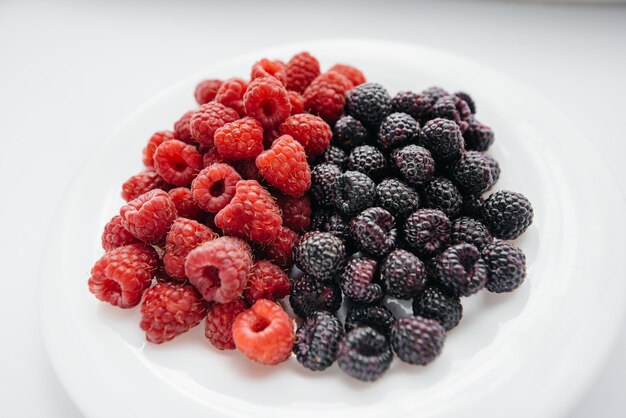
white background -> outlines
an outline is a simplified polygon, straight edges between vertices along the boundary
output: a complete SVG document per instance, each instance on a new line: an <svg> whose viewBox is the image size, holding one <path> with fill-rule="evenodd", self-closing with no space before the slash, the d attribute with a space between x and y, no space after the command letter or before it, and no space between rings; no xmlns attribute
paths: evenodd
<svg viewBox="0 0 626 418"><path fill-rule="evenodd" d="M370 37L401 40L440 48L475 58L525 82L562 108L599 150L621 185L620 194L626 189L626 141L623 124L626 113L626 7L607 6L569 6L488 2L341 2L337 1L224 3L172 1L29 2L0 0L0 232L0 276L2 296L0 300L0 417L77 417L81 415L62 389L45 355L38 329L37 294L39 262L53 214L65 190L87 155L139 105L182 77L230 57L281 43L330 37ZM623 389L626 385L626 332L621 333L604 368L569 414L569 418L623 416L626 410ZM602 277L589 277L601 286Z"/></svg>

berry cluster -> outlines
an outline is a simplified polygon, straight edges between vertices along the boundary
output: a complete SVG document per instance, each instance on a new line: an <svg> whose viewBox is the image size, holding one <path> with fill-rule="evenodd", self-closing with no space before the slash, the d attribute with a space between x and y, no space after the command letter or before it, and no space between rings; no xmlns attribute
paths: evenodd
<svg viewBox="0 0 626 418"><path fill-rule="evenodd" d="M100 300L125 309L141 304L141 327L150 343L165 343L204 321L206 339L219 350L237 349L250 359L263 364L279 364L293 354L304 367L317 372L335 363L348 375L366 382L378 379L389 367L395 354L405 363L426 365L442 350L446 332L457 325L463 313L459 297L472 295L484 287L491 292L510 292L525 279L525 258L520 249L503 240L515 239L532 223L533 210L527 199L519 193L498 191L483 200L482 194L493 186L501 173L497 161L484 153L494 141L493 131L475 118L475 103L467 93L450 94L436 86L417 94L405 90L392 97L381 84L367 83L361 70L338 63L322 74L317 58L303 51L286 62L262 58L251 67L250 79L203 80L193 92L199 107L184 113L171 130L154 133L143 150L144 169L123 183L122 196L126 202L104 228L102 246L106 253L95 263L88 281L89 290ZM397 319L385 305L390 298L412 300L414 316ZM286 302L303 321L296 331L294 321L282 307ZM349 308L343 324L336 315L345 300ZM304 274L293 280L287 274L294 265Z"/></svg>

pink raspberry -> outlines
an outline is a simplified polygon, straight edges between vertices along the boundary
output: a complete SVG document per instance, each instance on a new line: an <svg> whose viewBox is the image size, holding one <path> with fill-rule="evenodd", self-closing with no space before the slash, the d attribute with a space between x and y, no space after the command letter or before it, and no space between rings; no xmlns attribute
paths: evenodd
<svg viewBox="0 0 626 418"><path fill-rule="evenodd" d="M291 116L284 121L279 127L281 135L289 135L297 141L301 143L305 150L307 156L317 156L323 154L328 147L332 136L332 131L329 125L321 118L317 116L303 113Z"/></svg>
<svg viewBox="0 0 626 418"><path fill-rule="evenodd" d="M142 241L150 243L158 243L164 239L167 232L173 222L177 216L175 205L166 192L157 189L146 193L129 202L120 209L120 216L123 227L133 234L137 238Z"/></svg>
<svg viewBox="0 0 626 418"><path fill-rule="evenodd" d="M152 190L159 189L166 190L170 188L170 187L166 181L162 179L156 171L152 169L147 169L131 177L123 183L121 195L124 200L128 202Z"/></svg>
<svg viewBox="0 0 626 418"><path fill-rule="evenodd" d="M181 280L185 279L185 260L190 251L207 241L217 238L217 234L208 227L193 220L179 217L173 223L167 235L164 255L163 260L166 273L173 278Z"/></svg>
<svg viewBox="0 0 626 418"><path fill-rule="evenodd" d="M188 111L174 124L174 128L175 134L176 139L180 140L186 143L190 143L193 142L193 138L191 134L190 125L190 121L194 111Z"/></svg>
<svg viewBox="0 0 626 418"><path fill-rule="evenodd" d="M195 88L194 96L198 105L201 105L212 101L215 97L219 89L222 84L221 80L214 79L202 80Z"/></svg>
<svg viewBox="0 0 626 418"><path fill-rule="evenodd" d="M286 74L285 64L280 61L274 61L264 58L254 64L251 71L251 79L253 80L257 78L270 76L274 77L280 81L285 86L287 77Z"/></svg>
<svg viewBox="0 0 626 418"><path fill-rule="evenodd" d="M220 303L227 303L241 296L253 263L250 248L243 240L231 237L221 237L209 241L194 249L188 254L185 264L185 272L190 281L198 290L205 300Z"/></svg>
<svg viewBox="0 0 626 418"><path fill-rule="evenodd" d="M226 159L237 160L249 159L254 158L263 151L263 129L260 122L250 117L246 117L227 124L216 130L214 138L214 142L219 154Z"/></svg>
<svg viewBox="0 0 626 418"><path fill-rule="evenodd" d="M303 232L309 228L311 219L311 201L307 195L296 198L285 196L279 196L277 199L277 203L281 211L283 219L283 225L297 232Z"/></svg>
<svg viewBox="0 0 626 418"><path fill-rule="evenodd" d="M310 168L307 162L305 150L301 144L288 135L283 135L274 141L271 148L260 154L256 159L256 164L261 175L274 187L287 195L294 197L302 196L311 186L311 173Z"/></svg>
<svg viewBox="0 0 626 418"><path fill-rule="evenodd" d="M237 181L241 180L241 176L230 165L220 163L204 168L193 181L191 188L193 197L201 208L206 211L212 213L216 213L226 206L231 200L235 194Z"/></svg>
<svg viewBox="0 0 626 418"><path fill-rule="evenodd" d="M146 167L153 167L154 162L153 160L154 154L158 146L164 142L175 138L175 133L172 131L159 131L152 135L148 142L143 150L143 162Z"/></svg>
<svg viewBox="0 0 626 418"><path fill-rule="evenodd" d="M203 163L203 169L213 164L218 163L229 163L229 161L222 156L218 151L216 147L211 147L202 155Z"/></svg>
<svg viewBox="0 0 626 418"><path fill-rule="evenodd" d="M289 90L293 90L301 94L320 73L320 66L318 60L307 52L302 52L293 56L286 65L287 84L286 85Z"/></svg>
<svg viewBox="0 0 626 418"><path fill-rule="evenodd" d="M239 78L231 78L223 83L217 93L215 101L224 105L225 106L235 110L239 116L243 116L246 114L243 102L243 97L246 91L248 84L247 82Z"/></svg>
<svg viewBox="0 0 626 418"><path fill-rule="evenodd" d="M186 186L190 184L193 179L202 168L202 158L199 152L192 146L178 140L170 140L159 145L154 155L154 163L155 169L160 176L166 181L177 186Z"/></svg>
<svg viewBox="0 0 626 418"><path fill-rule="evenodd" d="M105 251L109 251L115 248L140 242L133 235L122 226L121 217L117 214L106 224L101 237L102 246Z"/></svg>
<svg viewBox="0 0 626 418"><path fill-rule="evenodd" d="M249 304L253 304L260 299L277 300L281 299L289 295L291 288L290 280L286 273L277 265L267 260L260 260L253 267L246 287L243 294L244 298Z"/></svg>
<svg viewBox="0 0 626 418"><path fill-rule="evenodd" d="M212 345L221 350L232 350L236 348L232 337L232 324L236 316L248 308L242 299L236 299L230 302L222 304L215 303L208 308L205 329L205 335Z"/></svg>
<svg viewBox="0 0 626 418"><path fill-rule="evenodd" d="M291 115L299 114L304 112L304 106L305 104L304 99L300 93L290 90L288 92L288 96L291 106Z"/></svg>
<svg viewBox="0 0 626 418"><path fill-rule="evenodd" d="M189 122L191 135L200 145L212 146L215 131L222 126L239 118L236 111L217 102L210 102L203 105L193 113Z"/></svg>
<svg viewBox="0 0 626 418"><path fill-rule="evenodd" d="M262 124L264 128L272 128L277 126L289 116L291 111L291 105L285 88L281 82L273 77L261 77L250 82L243 98L246 114L256 119Z"/></svg>
<svg viewBox="0 0 626 418"><path fill-rule="evenodd" d="M343 75L349 79L352 83L354 87L355 87L366 82L366 78L362 72L356 68L352 66L344 64L336 64L328 70L330 72L334 71Z"/></svg>
<svg viewBox="0 0 626 418"><path fill-rule="evenodd" d="M202 217L203 213L197 203L193 198L191 190L185 187L179 187L167 191L176 208L177 215L180 217L196 220L198 220Z"/></svg>
<svg viewBox="0 0 626 418"><path fill-rule="evenodd" d="M293 265L292 258L292 249L299 237L297 233L290 229L283 226L280 230L274 241L264 246L262 250L263 257L272 261L283 268L289 268Z"/></svg>

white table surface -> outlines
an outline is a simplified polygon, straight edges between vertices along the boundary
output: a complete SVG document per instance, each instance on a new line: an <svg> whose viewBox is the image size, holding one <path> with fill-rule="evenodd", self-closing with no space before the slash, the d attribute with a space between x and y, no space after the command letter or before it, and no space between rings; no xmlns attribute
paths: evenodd
<svg viewBox="0 0 626 418"><path fill-rule="evenodd" d="M38 2L1 0L0 7L0 177L2 208L0 212L0 273L3 295L0 305L3 338L0 347L0 417L77 417L81 415L60 385L46 357L39 332L37 301L39 265L46 234L62 194L88 154L131 112L149 98L186 75L230 57L279 43L329 37L378 37L418 43L470 56L524 81L562 108L596 146L621 184L622 194L626 187L626 140L622 126L626 111L626 8L606 6L564 6L535 4L483 3L357 2L320 1L298 4L286 2L269 6L269 1L218 5L207 2L161 1ZM617 338L611 355L586 394L567 415L572 418L625 416L626 410L626 331Z"/></svg>

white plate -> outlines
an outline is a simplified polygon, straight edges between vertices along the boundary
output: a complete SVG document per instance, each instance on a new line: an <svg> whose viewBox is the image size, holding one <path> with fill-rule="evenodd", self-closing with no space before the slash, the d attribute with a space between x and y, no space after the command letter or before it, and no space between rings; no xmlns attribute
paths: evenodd
<svg viewBox="0 0 626 418"><path fill-rule="evenodd" d="M572 122L542 98L510 78L469 59L413 45L367 40L331 40L291 45L247 55L196 74L165 91L141 108L96 152L77 177L56 217L43 264L40 294L42 326L47 349L61 381L82 412L91 417L198 417L333 417L452 416L519 417L561 415L585 387L607 352L621 317L624 298L624 241L612 239L612 232L624 232L625 205L617 186L594 149L580 134ZM498 187L524 192L535 206L535 222L519 242L528 256L528 281L513 294L495 295L485 292L464 301L465 315L458 328L449 334L442 356L429 367L411 367L396 360L383 378L374 384L360 383L342 374L335 364L327 373L311 373L292 359L278 368L252 364L236 352L220 353L206 342L201 326L160 347L147 344L138 326L140 309L122 310L98 302L86 289L91 264L101 256L100 235L103 226L120 207L119 187L127 177L141 169L141 149L153 131L169 128L183 112L194 107L193 88L202 77L248 76L251 63L264 56L287 59L297 51L310 50L326 68L337 62L349 62L364 70L369 80L381 82L393 93L401 89L419 90L435 84L452 90L465 89L478 101L478 117L495 128L496 141L492 151L504 170Z"/></svg>

